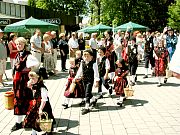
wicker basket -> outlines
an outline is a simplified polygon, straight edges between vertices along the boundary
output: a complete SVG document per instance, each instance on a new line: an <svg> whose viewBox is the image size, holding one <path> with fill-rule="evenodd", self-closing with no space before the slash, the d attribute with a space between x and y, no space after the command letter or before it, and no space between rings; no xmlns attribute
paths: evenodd
<svg viewBox="0 0 180 135"><path fill-rule="evenodd" d="M45 114L46 119L42 119L40 116L39 123L40 127L42 131L49 132L51 132L51 130L53 119L48 119L48 115L47 112L43 112L44 116Z"/></svg>
<svg viewBox="0 0 180 135"><path fill-rule="evenodd" d="M124 88L124 91L125 97L132 97L134 93L134 89L133 91L132 86L127 86L129 87Z"/></svg>

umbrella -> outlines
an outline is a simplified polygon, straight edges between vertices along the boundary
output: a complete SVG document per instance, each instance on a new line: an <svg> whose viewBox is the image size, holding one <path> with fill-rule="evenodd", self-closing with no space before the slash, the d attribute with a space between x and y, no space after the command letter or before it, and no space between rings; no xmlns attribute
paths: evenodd
<svg viewBox="0 0 180 135"><path fill-rule="evenodd" d="M101 24L97 24L99 25L96 25L87 29L86 31L91 33L92 32L97 32L102 31L111 30L112 28L112 27Z"/></svg>
<svg viewBox="0 0 180 135"><path fill-rule="evenodd" d="M15 23L14 23L6 26L4 30L6 32L33 32L36 28L40 29L40 30L45 32L46 31L54 30L58 30L58 27L60 26L46 22L36 19L32 17L29 18Z"/></svg>
<svg viewBox="0 0 180 135"><path fill-rule="evenodd" d="M87 33L89 28L93 27L92 26L88 26L84 28L77 31L78 32L82 32Z"/></svg>
<svg viewBox="0 0 180 135"><path fill-rule="evenodd" d="M115 32L116 31L120 29L122 31L126 31L128 27L134 30L140 30L145 31L149 28L148 27L135 23L134 23L130 21L130 22L123 24L115 28Z"/></svg>

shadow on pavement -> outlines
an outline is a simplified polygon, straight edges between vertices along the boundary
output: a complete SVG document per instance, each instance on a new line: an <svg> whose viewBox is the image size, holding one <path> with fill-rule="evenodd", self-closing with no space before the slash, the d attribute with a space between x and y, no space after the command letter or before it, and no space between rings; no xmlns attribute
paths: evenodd
<svg viewBox="0 0 180 135"><path fill-rule="evenodd" d="M159 84L157 82L153 82L141 81L143 82L137 81L137 85L146 85Z"/></svg>
<svg viewBox="0 0 180 135"><path fill-rule="evenodd" d="M168 81L165 85L164 83L163 86L167 86L178 87L180 86L180 84L174 83L168 83Z"/></svg>
<svg viewBox="0 0 180 135"><path fill-rule="evenodd" d="M149 102L145 100L135 99L127 99L124 101L125 107L127 105L131 105L133 107L143 106L145 104Z"/></svg>
<svg viewBox="0 0 180 135"><path fill-rule="evenodd" d="M70 135L79 135L77 134L76 134L68 132L69 129L79 126L79 121L73 120L63 119L59 119L55 118L56 122L56 125L53 127L57 129L57 131L55 131L54 130L53 135L55 134L56 135L61 135L59 134L63 135L67 135L65 134ZM64 129L59 129L60 127Z"/></svg>
<svg viewBox="0 0 180 135"><path fill-rule="evenodd" d="M67 73L69 72L61 72L59 73L58 73L55 75L50 76L48 79L45 80L55 80L65 78L67 78L69 74Z"/></svg>
<svg viewBox="0 0 180 135"><path fill-rule="evenodd" d="M125 104L121 107L117 105L118 106L102 106L106 103L98 102L95 108L92 108L91 112L104 111L115 111L113 110L117 111L115 110L121 110L125 108L127 107L125 106L131 105L133 107L143 106L145 104L149 102L145 100L135 99L127 99L122 103Z"/></svg>

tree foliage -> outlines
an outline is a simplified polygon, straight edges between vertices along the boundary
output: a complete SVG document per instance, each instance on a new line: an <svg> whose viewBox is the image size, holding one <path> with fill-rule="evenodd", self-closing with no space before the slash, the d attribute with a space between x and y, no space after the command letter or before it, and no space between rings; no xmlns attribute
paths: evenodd
<svg viewBox="0 0 180 135"><path fill-rule="evenodd" d="M179 28L180 24L180 1L179 0L175 0L177 1L175 3L170 5L169 8L168 15L169 13L168 24L168 25L175 29L180 30L180 26Z"/></svg>
<svg viewBox="0 0 180 135"><path fill-rule="evenodd" d="M28 0L28 5L31 6L43 9L47 9L53 11L55 11L66 14L72 14L79 15L85 13L86 5L86 0Z"/></svg>
<svg viewBox="0 0 180 135"><path fill-rule="evenodd" d="M92 12L91 10L91 16L96 18L92 18L92 24L102 22L102 23L110 26L114 25L117 26L130 21L141 24L147 26L152 29L162 29L167 23L168 13L167 15L168 7L174 0L95 0L91 0L91 6L93 5L94 7ZM97 8L98 6L100 10L100 14L98 14ZM99 5L96 5L97 1L99 2ZM96 20L100 20L99 22Z"/></svg>

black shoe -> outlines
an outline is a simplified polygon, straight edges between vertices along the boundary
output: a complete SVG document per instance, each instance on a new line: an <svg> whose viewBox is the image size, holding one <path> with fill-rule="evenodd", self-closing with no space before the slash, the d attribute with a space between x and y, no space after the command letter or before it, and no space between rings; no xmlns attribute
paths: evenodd
<svg viewBox="0 0 180 135"><path fill-rule="evenodd" d="M122 103L118 102L117 101L117 106L118 104L121 108L122 107Z"/></svg>
<svg viewBox="0 0 180 135"><path fill-rule="evenodd" d="M95 107L97 102L97 99L96 99L90 103L90 106Z"/></svg>
<svg viewBox="0 0 180 135"><path fill-rule="evenodd" d="M51 76L55 74L52 72L47 73Z"/></svg>
<svg viewBox="0 0 180 135"><path fill-rule="evenodd" d="M135 84L135 82L130 81L130 86L134 86Z"/></svg>
<svg viewBox="0 0 180 135"><path fill-rule="evenodd" d="M100 95L96 98L98 99L102 99L103 97L103 95Z"/></svg>
<svg viewBox="0 0 180 135"><path fill-rule="evenodd" d="M64 105L64 109L67 109L68 108L68 104L62 104L63 107Z"/></svg>
<svg viewBox="0 0 180 135"><path fill-rule="evenodd" d="M11 132L18 130L22 128L22 122L20 123L15 123L15 125L11 128Z"/></svg>
<svg viewBox="0 0 180 135"><path fill-rule="evenodd" d="M167 83L167 78L164 78L164 83Z"/></svg>
<svg viewBox="0 0 180 135"><path fill-rule="evenodd" d="M110 96L112 93L112 86L110 86L109 91Z"/></svg>
<svg viewBox="0 0 180 135"><path fill-rule="evenodd" d="M137 76L136 74L135 81L136 83L137 81Z"/></svg>
<svg viewBox="0 0 180 135"><path fill-rule="evenodd" d="M80 102L79 105L80 106L81 106L85 105L85 101L84 100Z"/></svg>
<svg viewBox="0 0 180 135"><path fill-rule="evenodd" d="M156 75L155 74L153 71L151 75L152 77Z"/></svg>
<svg viewBox="0 0 180 135"><path fill-rule="evenodd" d="M157 85L157 87L161 87L163 85L161 83Z"/></svg>
<svg viewBox="0 0 180 135"><path fill-rule="evenodd" d="M88 109L83 109L81 114L84 115L90 112L90 110Z"/></svg>
<svg viewBox="0 0 180 135"><path fill-rule="evenodd" d="M144 79L149 77L147 76L146 74L143 78Z"/></svg>

